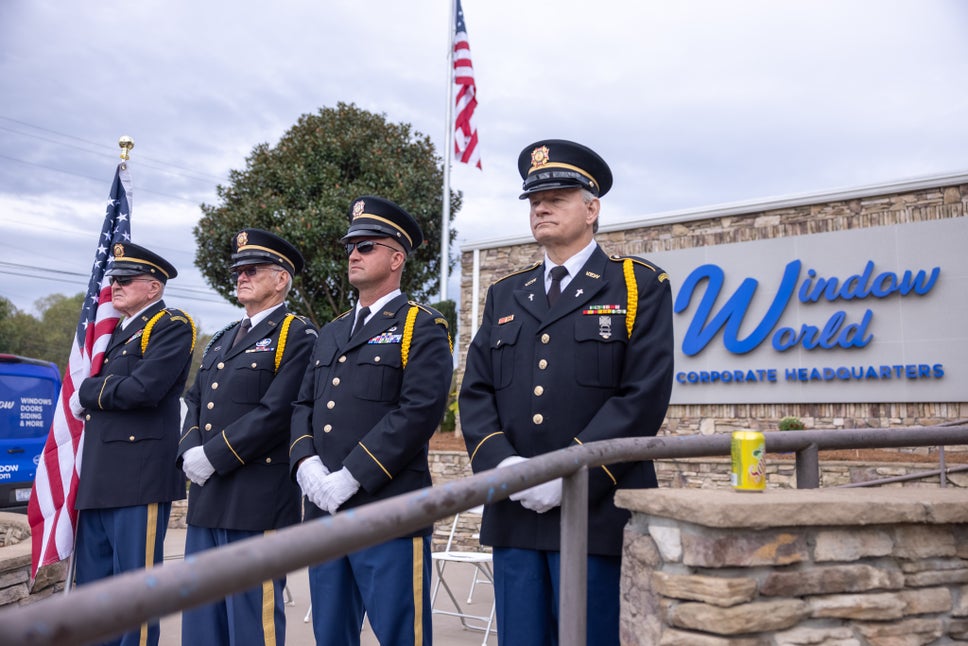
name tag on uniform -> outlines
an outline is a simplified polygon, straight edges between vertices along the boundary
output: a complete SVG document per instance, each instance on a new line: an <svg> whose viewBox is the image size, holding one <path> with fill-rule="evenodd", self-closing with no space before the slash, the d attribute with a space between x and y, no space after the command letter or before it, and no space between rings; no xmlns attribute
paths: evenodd
<svg viewBox="0 0 968 646"><path fill-rule="evenodd" d="M368 344L399 344L402 340L402 334L392 334L388 332L385 332L368 340Z"/></svg>

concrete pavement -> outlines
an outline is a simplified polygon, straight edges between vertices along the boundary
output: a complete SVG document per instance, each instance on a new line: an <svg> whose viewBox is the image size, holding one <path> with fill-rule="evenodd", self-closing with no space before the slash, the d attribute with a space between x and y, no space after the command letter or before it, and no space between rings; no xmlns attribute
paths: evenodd
<svg viewBox="0 0 968 646"><path fill-rule="evenodd" d="M286 645L291 646L311 646L315 644L311 621L304 621L309 610L308 571L304 569L288 574L287 583L293 601L287 604ZM458 617L435 614L433 618L433 639L436 646L465 646L485 644L496 645L497 640L493 632L485 642L483 632L463 629ZM458 599L463 605L469 592L473 574L473 565L451 563L447 565L446 578ZM480 584L475 587L472 603L463 606L465 612L486 616L490 610L493 598L492 585ZM180 613L162 619L160 646L181 646L181 628ZM181 558L184 552L185 529L169 529L166 538L165 549L166 559ZM369 626L365 624L361 636L361 646L381 646ZM436 608L453 612L454 607L441 586Z"/></svg>

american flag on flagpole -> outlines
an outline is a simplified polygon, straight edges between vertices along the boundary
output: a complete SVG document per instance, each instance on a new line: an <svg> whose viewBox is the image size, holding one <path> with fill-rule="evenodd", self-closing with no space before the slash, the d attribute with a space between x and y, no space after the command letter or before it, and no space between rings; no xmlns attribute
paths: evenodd
<svg viewBox="0 0 968 646"><path fill-rule="evenodd" d="M97 374L101 368L104 352L120 317L112 305L111 290L105 273L113 258L113 243L130 240L131 183L126 162L118 164L108 201L87 290L53 420L40 461L28 506L28 520L31 528L32 548L31 578L35 578L39 568L68 558L73 552L77 512L74 507L82 460L81 450L85 421L75 416L71 407L72 396L86 377Z"/></svg>
<svg viewBox="0 0 968 646"><path fill-rule="evenodd" d="M456 20L453 45L453 63L455 95L454 151L459 161L482 168L478 144L478 134L473 118L477 105L475 81L466 26L460 0L456 0Z"/></svg>

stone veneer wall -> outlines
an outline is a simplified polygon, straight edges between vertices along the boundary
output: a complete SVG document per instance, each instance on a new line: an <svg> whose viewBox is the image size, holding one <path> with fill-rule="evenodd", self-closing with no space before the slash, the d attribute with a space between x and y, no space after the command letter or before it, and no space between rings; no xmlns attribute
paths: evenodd
<svg viewBox="0 0 968 646"><path fill-rule="evenodd" d="M963 491L866 489L863 493L834 489L770 491L762 494L672 489L646 492L620 491L616 502L634 513L625 533L622 576L621 641L623 645L704 646L763 646L823 644L842 646L909 646L968 642L968 508Z"/></svg>
<svg viewBox="0 0 968 646"><path fill-rule="evenodd" d="M7 512L0 512L0 606L13 605L24 605L38 601L64 589L67 561L41 569L38 577L31 588L29 583L31 560L31 547L30 528L25 514Z"/></svg>
<svg viewBox="0 0 968 646"><path fill-rule="evenodd" d="M611 254L647 256L654 252L846 230L968 216L968 183L926 189L702 219L609 231L607 198L603 200L602 227L596 238L605 251ZM780 418L790 415L805 420L809 429L880 428L931 425L941 422L968 418L968 402L934 403L895 403L836 404L686 405L671 406L661 433L686 434L728 432L738 428L774 431ZM487 286L513 271L543 259L542 249L534 242L479 250L479 310L482 314ZM461 258L461 298L458 381L463 373L463 363L470 341L471 320L473 251L463 251Z"/></svg>

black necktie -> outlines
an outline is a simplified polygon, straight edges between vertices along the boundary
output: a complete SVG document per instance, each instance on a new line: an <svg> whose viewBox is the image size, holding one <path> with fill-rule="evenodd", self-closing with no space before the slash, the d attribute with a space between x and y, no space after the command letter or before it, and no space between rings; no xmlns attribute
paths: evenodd
<svg viewBox="0 0 968 646"><path fill-rule="evenodd" d="M370 309L367 307L362 307L359 311L350 336L351 338L364 324L366 317L370 314Z"/></svg>
<svg viewBox="0 0 968 646"><path fill-rule="evenodd" d="M242 321L238 330L235 338L232 345L233 349L246 335L251 327L251 320L247 317L242 320Z"/></svg>
<svg viewBox="0 0 968 646"><path fill-rule="evenodd" d="M561 294L561 281L568 273L567 267L562 266L555 266L550 271L552 282L547 294L549 306L554 306Z"/></svg>

